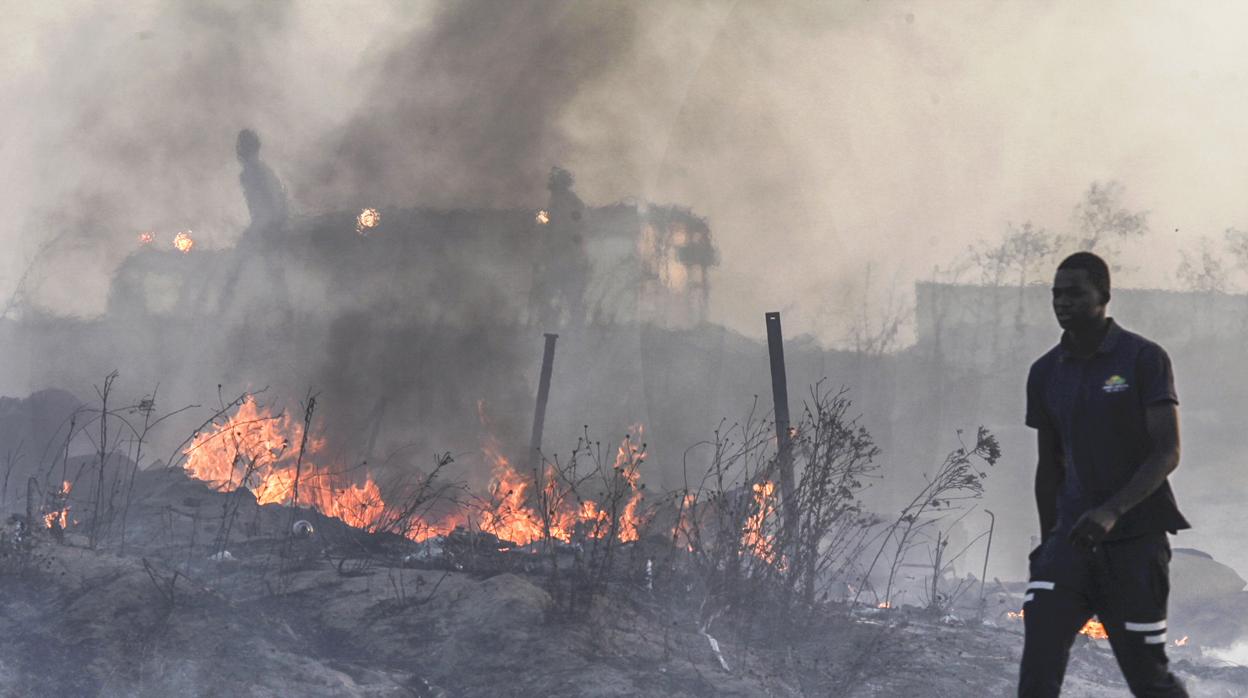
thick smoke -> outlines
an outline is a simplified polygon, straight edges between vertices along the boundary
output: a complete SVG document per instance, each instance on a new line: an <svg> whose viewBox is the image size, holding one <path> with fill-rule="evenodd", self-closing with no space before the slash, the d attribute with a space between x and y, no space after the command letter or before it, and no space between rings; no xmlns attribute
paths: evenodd
<svg viewBox="0 0 1248 698"><path fill-rule="evenodd" d="M226 392L269 385L279 404L295 411L306 387L321 391L320 412L337 460L381 459L401 448L426 463L434 450L471 448L479 436L478 403L483 401L500 439L519 445L531 411L528 380L541 338L521 325L525 287L509 276L527 251L502 249L491 242L529 224L529 214L508 220L388 210L372 248L351 233L351 216L364 205L532 209L545 204L547 172L570 148L563 121L571 100L632 50L635 14L625 5L473 2L433 8L377 6L361 13L318 11L291 3L154 6L123 15L98 8L42 20L44 30L33 52L49 85L13 84L13 91L38 98L56 118L40 126L25 150L30 190L40 195L20 209L43 232L29 251L31 273L17 307L28 320L43 312L95 316L107 307L105 341L62 361L33 347L28 371L16 371L5 388L16 395L52 383L84 396L108 369L119 367L134 392L162 383L162 404L211 403L218 383ZM288 183L296 215L291 230L264 243L278 255L237 265L214 250L234 245L247 222L232 141L243 125L261 133L261 156ZM198 249L185 259L134 252L139 231L153 231L161 248L180 230L193 230ZM136 310L154 296L170 299L162 321ZM109 288L113 269L125 259L120 271L139 285Z"/></svg>
<svg viewBox="0 0 1248 698"><path fill-rule="evenodd" d="M522 1L505 3L477 0L447 5L428 24L414 28L368 70L369 93L356 116L331 138L332 146L296 174L301 194L311 201L331 201L347 207L363 200L395 205L533 207L544 201L546 175L552 165L571 155L572 145L564 128L565 113L581 92L626 58L636 38L634 10L630 4Z"/></svg>
<svg viewBox="0 0 1248 698"><path fill-rule="evenodd" d="M11 50L26 49L4 82L7 177L4 237L15 244L3 267L9 289L32 259L33 268L24 291L35 305L60 313L92 315L103 311L109 276L118 262L134 249L137 232L154 231L157 245L168 246L177 230L192 230L201 248L231 245L246 222L233 149L234 135L248 125L267 135L265 154L281 170L301 148L316 149L319 138L358 98L348 77L356 61L327 61L325 56L342 51L318 23L345 20L331 9L316 13L287 2L260 3L223 2L184 4L129 4L124 8L89 5L31 17L27 37L15 31ZM333 38L347 43L351 56L358 56L365 37L384 42L385 11L342 26ZM322 75L329 92L314 90L314 74Z"/></svg>
<svg viewBox="0 0 1248 698"><path fill-rule="evenodd" d="M544 204L546 172L557 163L575 172L579 195L593 205L631 197L686 205L709 219L724 260L715 277L710 319L757 337L764 310L784 310L786 331L838 342L876 295L910 296L911 282L1014 221L1068 231L1070 209L1092 181L1124 181L1130 210L1149 210L1153 229L1178 238L1243 225L1237 115L1245 111L1235 10L1214 7L1134 13L1124 4L1016 7L985 3L951 7L901 3L374 3L212 2L5 8L10 20L0 27L0 149L7 165L0 177L0 235L10 252L0 263L0 278L37 310L92 317L105 310L110 276L146 229L166 248L176 230L192 229L204 252L231 248L247 223L232 144L239 127L255 128L265 143L261 154L288 183L298 217L330 216L312 228L350 233L351 216L363 206L536 208ZM419 269L350 268L367 283L322 282L340 256L302 257L287 276L299 313L277 317L260 304L244 320L176 335L163 326L123 325L126 341L68 348L60 365L45 353L10 350L0 394L19 395L54 384L89 397L91 380L124 361L177 380L162 393L201 403L216 385L281 385L288 406L310 385L321 390L354 457L368 441L373 411L396 413L378 439L443 450L475 428L475 400L493 398L505 436L522 438L539 343L509 320L516 292L491 260L517 252L443 234L453 223L416 216L425 247ZM303 328L295 349L272 356L273 326ZM1164 285L1169 270L1152 267L1123 274L1124 285ZM246 297L264 294L264 267L245 274ZM454 373L472 379L455 394L439 392L437 381ZM1154 238L1138 248L1158 260Z"/></svg>

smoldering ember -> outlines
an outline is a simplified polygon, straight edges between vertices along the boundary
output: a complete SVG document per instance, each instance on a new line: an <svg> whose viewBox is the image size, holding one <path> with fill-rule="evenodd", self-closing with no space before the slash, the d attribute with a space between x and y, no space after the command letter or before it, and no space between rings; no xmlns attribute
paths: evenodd
<svg viewBox="0 0 1248 698"><path fill-rule="evenodd" d="M1111 263L1113 318L1168 351L1182 407L1182 460L1169 480L1191 528L1173 535L1164 621L1144 623L1191 696L1248 696L1248 569L1239 465L1248 378L1239 360L1248 323L1248 233L1242 233L1241 172L1227 164L1240 104L1223 103L1241 43L1228 7L1173 12L1122 6L872 3L243 3L8 8L0 49L7 170L0 294L0 696L995 696L1015 694L1034 595L1055 585L1031 575L1041 538L1036 432L1024 424L1029 366L1059 341L1054 271L1070 253L1090 249ZM1076 635L1061 691L1070 697L1130 695L1103 623L1093 616ZM1115 373L1104 394L1131 388Z"/></svg>

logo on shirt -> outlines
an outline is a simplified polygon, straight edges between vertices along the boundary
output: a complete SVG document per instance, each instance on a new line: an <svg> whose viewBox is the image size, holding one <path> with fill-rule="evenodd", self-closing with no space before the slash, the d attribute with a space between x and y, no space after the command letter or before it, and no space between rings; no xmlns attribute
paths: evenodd
<svg viewBox="0 0 1248 698"><path fill-rule="evenodd" d="M1116 393L1125 391L1130 387L1126 380L1119 375L1113 375L1107 379L1102 387L1103 393Z"/></svg>

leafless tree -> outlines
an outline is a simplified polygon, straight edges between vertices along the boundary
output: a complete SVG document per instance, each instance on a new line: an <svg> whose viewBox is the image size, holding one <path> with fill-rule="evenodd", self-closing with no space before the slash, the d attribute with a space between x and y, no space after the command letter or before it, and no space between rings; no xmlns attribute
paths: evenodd
<svg viewBox="0 0 1248 698"><path fill-rule="evenodd" d="M872 287L873 265L868 264L866 268L861 299L858 305L858 310L849 329L849 346L857 353L869 356L882 356L896 348L902 328L913 318L914 308L910 302L903 301L895 279L882 303L877 304L873 297Z"/></svg>
<svg viewBox="0 0 1248 698"><path fill-rule="evenodd" d="M1176 270L1176 276L1184 289L1189 291L1211 293L1225 293L1229 286L1227 270L1220 257L1215 253L1210 239L1206 236L1202 236L1197 243L1197 250L1191 253L1187 250L1180 250L1180 260ZM1232 231L1227 231L1229 240Z"/></svg>
<svg viewBox="0 0 1248 698"><path fill-rule="evenodd" d="M1074 208L1073 216L1080 249L1088 251L1104 250L1115 241L1141 237L1149 232L1147 211L1131 211L1123 206L1124 186L1116 181L1102 182L1092 182L1082 199Z"/></svg>

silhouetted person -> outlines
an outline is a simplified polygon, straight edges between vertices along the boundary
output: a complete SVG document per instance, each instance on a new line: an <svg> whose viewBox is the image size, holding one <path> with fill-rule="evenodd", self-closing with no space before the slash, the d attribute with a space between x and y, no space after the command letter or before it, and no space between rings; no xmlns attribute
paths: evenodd
<svg viewBox="0 0 1248 698"><path fill-rule="evenodd" d="M260 140L252 129L244 129L239 132L236 143L236 153L242 168L239 178L251 221L240 237L234 251L235 259L223 284L218 304L219 311L228 312L237 294L237 286L244 277L243 270L246 265L254 263L260 264L264 267L263 280L267 288L265 292L280 306L290 306L284 271L279 259L258 259L262 255L270 255L279 250L289 212L285 189L273 170L259 158Z"/></svg>
<svg viewBox="0 0 1248 698"><path fill-rule="evenodd" d="M1166 477L1178 467L1180 452L1178 404L1170 358L1159 345L1118 326L1105 312L1110 298L1110 275L1105 261L1090 252L1079 252L1060 263L1052 287L1054 313L1064 332L1058 345L1032 364L1027 383L1026 424L1038 431L1038 459L1035 488L1043 542L1030 556L1030 579L1024 600L1025 642L1018 695L1025 698L1059 696L1071 646L1079 630L1095 614L1103 624L1115 656L1130 689L1137 696L1186 697L1182 684L1168 669L1166 647L1169 547L1167 535L1190 527L1178 509Z"/></svg>
<svg viewBox="0 0 1248 698"><path fill-rule="evenodd" d="M279 229L285 224L288 216L288 207L285 189L271 168L260 159L259 154L261 143L255 132L249 129L244 129L239 132L236 145L237 156L242 166L240 181L246 201L251 220L248 231L262 233Z"/></svg>
<svg viewBox="0 0 1248 698"><path fill-rule="evenodd" d="M583 321L585 315L584 304L591 268L585 244L585 205L572 189L574 179L570 172L560 167L553 167L547 185L550 194L547 210L548 223L538 225L538 254L534 269L533 289L531 299L531 314L540 326L550 329L558 326L560 315L566 310L569 323L576 324Z"/></svg>

